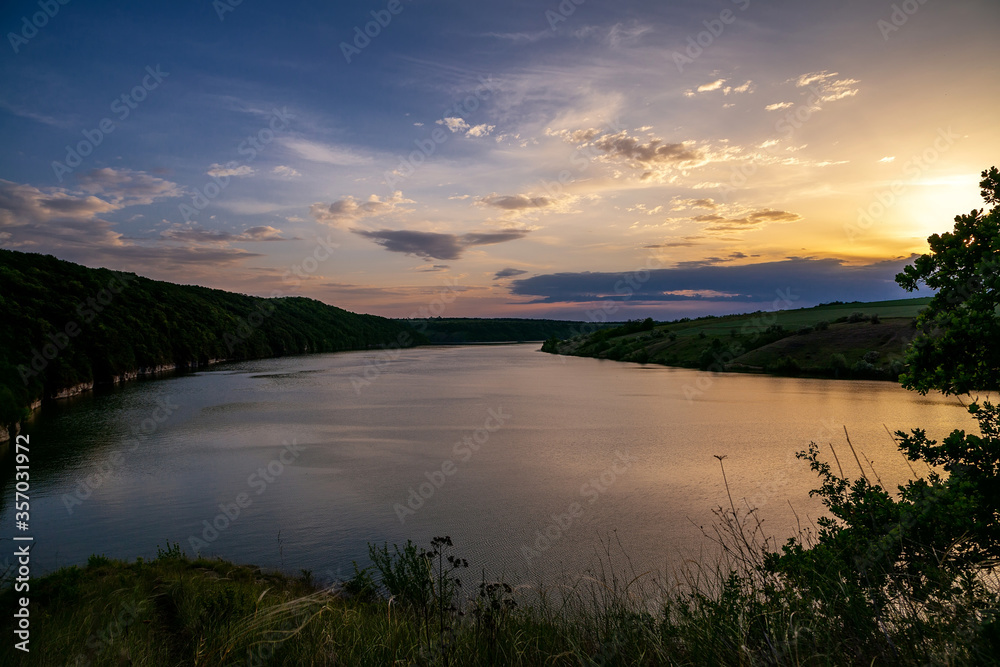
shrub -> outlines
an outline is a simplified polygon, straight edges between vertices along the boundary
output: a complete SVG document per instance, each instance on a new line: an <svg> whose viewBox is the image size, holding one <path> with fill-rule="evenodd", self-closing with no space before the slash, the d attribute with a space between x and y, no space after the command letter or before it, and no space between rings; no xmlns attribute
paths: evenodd
<svg viewBox="0 0 1000 667"><path fill-rule="evenodd" d="M770 372L785 375L799 375L801 368L797 361L786 355L785 355L764 369Z"/></svg>
<svg viewBox="0 0 1000 667"><path fill-rule="evenodd" d="M845 355L840 353L836 353L831 355L828 367L835 372L838 376L849 367Z"/></svg>

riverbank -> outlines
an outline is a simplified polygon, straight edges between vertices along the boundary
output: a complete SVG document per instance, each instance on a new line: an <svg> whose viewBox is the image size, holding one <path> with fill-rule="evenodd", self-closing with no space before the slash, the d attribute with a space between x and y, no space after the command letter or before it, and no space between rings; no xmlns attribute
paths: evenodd
<svg viewBox="0 0 1000 667"><path fill-rule="evenodd" d="M541 349L550 353L697 369L714 372L760 373L779 376L896 381L903 370L906 349L918 332L913 325L913 318L927 304L927 298L896 301L822 305L814 308L679 320L665 323L635 321L616 328L604 329L564 340L549 339Z"/></svg>

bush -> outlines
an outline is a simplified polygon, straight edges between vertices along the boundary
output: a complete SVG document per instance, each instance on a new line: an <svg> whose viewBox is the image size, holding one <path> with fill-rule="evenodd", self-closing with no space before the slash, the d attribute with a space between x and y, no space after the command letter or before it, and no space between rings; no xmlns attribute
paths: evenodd
<svg viewBox="0 0 1000 667"><path fill-rule="evenodd" d="M842 372L847 370L848 364L845 355L840 353L836 353L831 355L828 367L835 372L838 377Z"/></svg>
<svg viewBox="0 0 1000 667"><path fill-rule="evenodd" d="M767 371L777 374L795 376L801 372L801 368L797 361L786 355L764 369Z"/></svg>
<svg viewBox="0 0 1000 667"><path fill-rule="evenodd" d="M852 368L852 373L859 378L872 378L877 375L877 368L871 363L863 359L857 361Z"/></svg>

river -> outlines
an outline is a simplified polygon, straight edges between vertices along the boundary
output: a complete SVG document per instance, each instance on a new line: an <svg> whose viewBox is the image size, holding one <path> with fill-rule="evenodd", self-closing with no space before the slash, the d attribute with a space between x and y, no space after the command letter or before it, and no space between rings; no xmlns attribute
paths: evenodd
<svg viewBox="0 0 1000 667"><path fill-rule="evenodd" d="M393 352L351 352L222 364L196 373L131 383L113 391L44 407L23 431L30 437L32 573L85 562L91 553L126 559L152 556L169 541L185 550L297 573L304 568L325 581L350 575L352 560L367 561L367 542L428 544L432 536L450 535L457 554L510 580L527 581L585 572L609 541L639 569L668 570L711 547L700 529L711 530L712 509L729 503L717 454L722 457L732 497L758 507L766 530L781 540L820 517L822 507L807 495L817 478L794 454L816 440L829 458L832 443L848 476L858 476L858 464L845 443L845 426L870 477L874 472L892 489L911 473L886 431L921 427L937 438L956 428L974 429L974 424L957 400L908 392L891 383L719 374L540 353L536 343L498 346L423 347ZM5 453L0 520L13 533L13 452Z"/></svg>

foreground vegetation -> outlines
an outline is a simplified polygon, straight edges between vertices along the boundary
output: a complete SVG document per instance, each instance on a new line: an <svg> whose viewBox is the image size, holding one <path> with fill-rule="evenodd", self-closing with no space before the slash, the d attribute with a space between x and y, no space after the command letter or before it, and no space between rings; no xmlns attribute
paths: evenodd
<svg viewBox="0 0 1000 667"><path fill-rule="evenodd" d="M691 319L685 318L671 322L635 321L562 340L557 336L546 341L542 349L552 353L644 363L652 363L720 372L759 372L782 375L837 378L897 380L904 367L903 360L907 347L917 334L915 318L932 300L928 297L878 302L829 303L810 308Z"/></svg>
<svg viewBox="0 0 1000 667"><path fill-rule="evenodd" d="M31 652L19 652L10 640L0 644L0 663L31 665L288 665L795 665L990 665L1000 656L1000 636L994 616L982 614L983 594L972 592L943 599L900 599L879 608L843 581L841 571L811 570L808 586L777 570L767 561L774 545L764 537L752 514L734 509L720 510L714 535L723 555L711 568L694 564L674 580L612 566L612 551L596 570L563 585L516 587L475 574L478 568L457 556L449 538L434 538L430 548L370 546L372 566L332 589L318 586L307 571L297 578L218 560L186 558L176 546L160 552L155 560L129 563L93 556L85 567L68 567L31 583ZM8 587L0 596L2 608L15 609L14 592ZM9 613L0 623L4 636L13 636ZM997 583L983 577L984 589Z"/></svg>
<svg viewBox="0 0 1000 667"><path fill-rule="evenodd" d="M107 383L164 366L183 368L203 365L213 360L238 360L311 352L328 352L390 345L406 346L426 341L422 335L401 322L375 316L355 314L302 296L265 299L218 290L151 280L128 273L86 267L47 256L0 249L0 407L0 427L22 420L31 404L78 385Z"/></svg>

